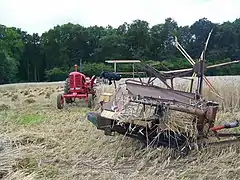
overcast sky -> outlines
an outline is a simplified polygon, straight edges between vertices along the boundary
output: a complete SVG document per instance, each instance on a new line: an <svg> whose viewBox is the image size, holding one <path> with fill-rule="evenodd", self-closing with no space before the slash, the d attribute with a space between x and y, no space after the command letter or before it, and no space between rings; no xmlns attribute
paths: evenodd
<svg viewBox="0 0 240 180"><path fill-rule="evenodd" d="M34 32L43 33L58 24L63 24L68 22L77 23L85 26L96 25L100 25L104 26L111 25L115 27L125 22L131 23L134 19L139 19L148 21L152 25L160 23L163 23L166 18L171 17L178 22L179 25L190 25L200 18L205 17L212 21L212 22L221 23L225 21L234 21L235 19L240 17L240 0L117 0L41 0L0 0L0 24L18 27L32 34Z"/></svg>

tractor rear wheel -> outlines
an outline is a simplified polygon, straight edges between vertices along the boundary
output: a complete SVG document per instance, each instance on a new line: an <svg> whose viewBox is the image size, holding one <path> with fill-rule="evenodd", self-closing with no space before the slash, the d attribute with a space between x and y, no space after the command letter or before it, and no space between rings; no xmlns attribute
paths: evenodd
<svg viewBox="0 0 240 180"><path fill-rule="evenodd" d="M58 94L57 99L57 107L58 109L62 109L63 108L63 104L64 104L63 98L61 94Z"/></svg>
<svg viewBox="0 0 240 180"><path fill-rule="evenodd" d="M92 108L93 106L93 101L94 99L92 94L89 94L88 97L88 108Z"/></svg>
<svg viewBox="0 0 240 180"><path fill-rule="evenodd" d="M64 94L69 94L70 90L70 81L68 77L65 81L64 88Z"/></svg>
<svg viewBox="0 0 240 180"><path fill-rule="evenodd" d="M70 92L70 81L68 77L65 81L64 88L64 94L69 94ZM65 100L67 104L74 102L71 100L73 99L68 98L65 99Z"/></svg>

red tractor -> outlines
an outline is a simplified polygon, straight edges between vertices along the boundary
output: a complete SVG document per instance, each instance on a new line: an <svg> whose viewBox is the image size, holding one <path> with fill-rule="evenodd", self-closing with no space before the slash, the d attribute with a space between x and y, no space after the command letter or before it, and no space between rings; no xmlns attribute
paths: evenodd
<svg viewBox="0 0 240 180"><path fill-rule="evenodd" d="M77 65L75 65L75 71L70 73L68 78L66 79L64 87L64 94L59 94L57 97L57 107L58 109L62 109L65 103L69 104L74 102L76 98L81 99L85 99L86 102L89 108L92 108L94 97L95 99L96 93L96 92L94 88L95 84L96 76L92 76L92 78L87 77L86 75L77 71Z"/></svg>

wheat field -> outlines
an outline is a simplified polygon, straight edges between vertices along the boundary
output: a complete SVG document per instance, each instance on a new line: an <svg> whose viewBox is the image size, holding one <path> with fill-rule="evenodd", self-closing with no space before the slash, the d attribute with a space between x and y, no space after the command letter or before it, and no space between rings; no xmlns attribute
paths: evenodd
<svg viewBox="0 0 240 180"><path fill-rule="evenodd" d="M54 83L32 83L4 85L0 86L0 94L1 96L0 107L0 178L9 180L18 179L22 180L43 179L56 179L60 180L71 179L87 179L91 180L98 179L150 179L239 179L240 175L240 165L239 144L210 148L199 151L194 151L186 157L182 158L172 157L170 150L162 148L152 149L142 149L140 145L136 140L119 135L109 137L104 135L102 131L97 130L91 123L86 120L86 113L90 111L84 104L80 103L65 108L59 111L56 107L56 95L63 92L63 82L56 82ZM240 119L240 76L225 76L223 77L209 77L210 81L215 85L217 89L224 99L222 100L213 95L208 89L204 89L204 94L211 100L218 100L221 104L220 112L217 117L217 123L232 121L235 119ZM185 89L187 84L186 80L175 79L176 87L180 89ZM240 132L240 127L234 130Z"/></svg>

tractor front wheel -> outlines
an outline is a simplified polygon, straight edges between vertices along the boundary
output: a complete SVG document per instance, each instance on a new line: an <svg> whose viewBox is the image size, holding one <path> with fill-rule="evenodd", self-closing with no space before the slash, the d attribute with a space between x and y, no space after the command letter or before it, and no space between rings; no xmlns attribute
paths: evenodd
<svg viewBox="0 0 240 180"><path fill-rule="evenodd" d="M62 109L64 104L64 100L62 95L60 94L58 94L57 99L57 107L58 109Z"/></svg>

